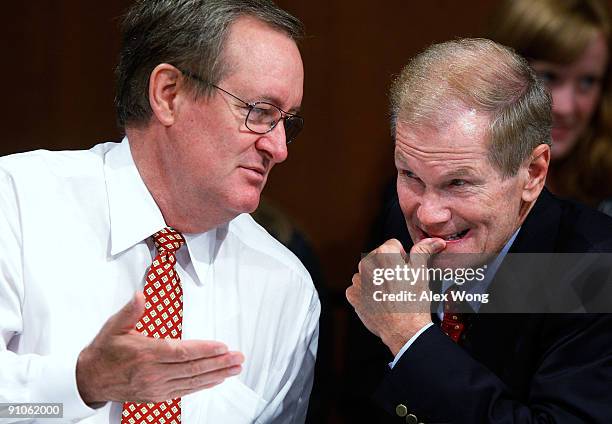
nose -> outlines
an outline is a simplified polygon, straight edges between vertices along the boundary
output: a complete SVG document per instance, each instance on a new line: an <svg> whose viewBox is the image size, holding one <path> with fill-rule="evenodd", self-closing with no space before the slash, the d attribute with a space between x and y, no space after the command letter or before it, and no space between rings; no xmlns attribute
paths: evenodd
<svg viewBox="0 0 612 424"><path fill-rule="evenodd" d="M553 102L553 112L557 115L567 118L571 118L575 114L576 108L576 91L572 84L566 83L556 87L554 87L551 91Z"/></svg>
<svg viewBox="0 0 612 424"><path fill-rule="evenodd" d="M422 194L416 213L419 223L429 232L433 232L451 219L451 211L440 196L436 193L432 191L428 191Z"/></svg>
<svg viewBox="0 0 612 424"><path fill-rule="evenodd" d="M279 163L285 161L288 155L285 130L282 120L269 132L261 136L258 140L256 144L257 149L265 152L269 157L273 163Z"/></svg>

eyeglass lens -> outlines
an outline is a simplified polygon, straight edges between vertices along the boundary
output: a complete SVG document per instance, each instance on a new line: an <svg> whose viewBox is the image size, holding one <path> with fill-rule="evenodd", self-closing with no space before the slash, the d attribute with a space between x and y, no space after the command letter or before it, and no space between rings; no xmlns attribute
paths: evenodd
<svg viewBox="0 0 612 424"><path fill-rule="evenodd" d="M281 110L273 105L263 102L258 102L252 106L247 116L246 121L247 128L257 133L264 134L272 130L283 117ZM303 127L303 120L300 116L286 115L283 123L286 135L286 140L288 144L296 137Z"/></svg>

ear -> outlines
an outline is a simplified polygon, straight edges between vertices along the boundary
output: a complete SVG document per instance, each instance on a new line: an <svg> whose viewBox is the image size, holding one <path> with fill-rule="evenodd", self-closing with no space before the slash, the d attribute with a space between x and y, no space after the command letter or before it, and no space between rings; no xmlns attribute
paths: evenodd
<svg viewBox="0 0 612 424"><path fill-rule="evenodd" d="M163 63L156 66L151 73L149 81L149 101L153 114L162 125L166 126L170 126L174 123L176 116L176 101L179 85L179 81L182 75L180 71L170 64Z"/></svg>
<svg viewBox="0 0 612 424"><path fill-rule="evenodd" d="M550 146L545 144L541 144L534 149L528 160L527 167L527 177L524 184L522 194L522 199L526 202L531 202L537 199L544 186L550 161Z"/></svg>

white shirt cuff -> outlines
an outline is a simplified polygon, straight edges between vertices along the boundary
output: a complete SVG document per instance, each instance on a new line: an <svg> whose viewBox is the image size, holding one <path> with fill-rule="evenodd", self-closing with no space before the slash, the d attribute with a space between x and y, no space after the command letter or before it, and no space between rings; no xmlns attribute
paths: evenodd
<svg viewBox="0 0 612 424"><path fill-rule="evenodd" d="M424 326L411 337L401 349L395 357L393 361L389 363L389 367L392 369L403 354L414 342L418 337L421 334L431 326L434 325L432 321Z"/></svg>
<svg viewBox="0 0 612 424"><path fill-rule="evenodd" d="M78 351L77 354L69 357L51 356L46 357L41 361L39 371L39 378L35 384L31 387L31 392L32 400L36 402L58 402L63 404L63 418L66 420L83 419L94 414L96 411L84 403L80 396L76 382L76 364L78 357Z"/></svg>

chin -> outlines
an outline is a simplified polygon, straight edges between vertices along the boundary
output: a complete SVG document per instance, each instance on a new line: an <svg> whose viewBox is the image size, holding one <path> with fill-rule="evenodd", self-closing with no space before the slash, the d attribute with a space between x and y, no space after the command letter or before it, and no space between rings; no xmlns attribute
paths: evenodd
<svg viewBox="0 0 612 424"><path fill-rule="evenodd" d="M258 192L256 195L251 195L247 196L243 195L238 198L234 198L230 200L231 208L238 214L247 213L251 213L255 211L258 207L260 202L260 196Z"/></svg>

